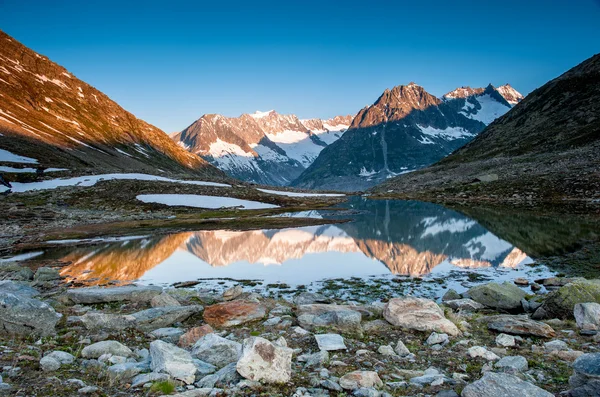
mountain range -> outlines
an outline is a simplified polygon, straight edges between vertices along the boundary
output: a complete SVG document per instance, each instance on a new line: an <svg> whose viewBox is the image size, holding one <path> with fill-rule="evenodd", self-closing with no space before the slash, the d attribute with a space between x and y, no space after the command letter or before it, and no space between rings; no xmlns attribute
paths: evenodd
<svg viewBox="0 0 600 397"><path fill-rule="evenodd" d="M508 200L523 198L530 200L554 201L564 203L569 198L600 200L600 54L597 54L532 92L509 112L495 121L471 142L433 166L417 172L392 179L376 189L380 192L399 192L416 197L431 197L440 194L450 197L456 195L462 199L471 196Z"/></svg>
<svg viewBox="0 0 600 397"><path fill-rule="evenodd" d="M266 112L256 112L252 114L244 114L236 118L231 118L216 114L204 115L179 133L172 134L171 138L184 148L208 161L232 177L247 181L270 185L288 185L302 173L318 156L323 149L340 138L352 121L352 116L337 116L329 120L313 119L300 120L296 115L282 115L273 110Z"/></svg>
<svg viewBox="0 0 600 397"><path fill-rule="evenodd" d="M157 174L166 173L201 175L210 179L226 179L225 175L201 158L179 147L161 130L135 117L94 87L78 79L64 68L18 42L0 30L0 148L5 155L0 157L0 163L10 160L7 153L26 156L44 167L63 167L72 172L82 173L86 172L137 171Z"/></svg>
<svg viewBox="0 0 600 397"><path fill-rule="evenodd" d="M469 142L489 124L512 108L513 104L523 97L508 84L497 88L490 84L485 88L461 87L439 98L427 92L423 87L413 83L386 90L373 104L360 110L353 120L347 132L338 140L323 150L315 161L293 182L292 186L315 189L330 189L350 191L366 189L394 176L414 171L432 164Z"/></svg>

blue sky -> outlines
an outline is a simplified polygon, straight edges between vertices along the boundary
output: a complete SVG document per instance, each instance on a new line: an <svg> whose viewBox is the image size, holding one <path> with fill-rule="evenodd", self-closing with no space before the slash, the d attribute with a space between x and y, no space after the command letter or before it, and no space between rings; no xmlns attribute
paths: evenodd
<svg viewBox="0 0 600 397"><path fill-rule="evenodd" d="M253 111L275 109L282 113L296 113L300 118L323 117L354 113L377 98L384 89L414 81L436 96L463 85L480 86L509 83L525 94L600 51L600 0L408 1L312 1L138 1L0 0L0 28L26 45L65 67L78 77L101 90L137 116L169 132L181 130L205 113L219 113L231 116Z"/></svg>

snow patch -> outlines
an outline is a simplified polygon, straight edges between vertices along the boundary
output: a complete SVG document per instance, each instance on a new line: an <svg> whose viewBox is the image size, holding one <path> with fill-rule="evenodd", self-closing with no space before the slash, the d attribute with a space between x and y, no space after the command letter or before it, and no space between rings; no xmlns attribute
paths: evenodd
<svg viewBox="0 0 600 397"><path fill-rule="evenodd" d="M31 158L23 156L17 155L6 150L2 149L0 149L0 161L6 162L19 163L38 163L38 160L36 159Z"/></svg>
<svg viewBox="0 0 600 397"><path fill-rule="evenodd" d="M309 193L297 192L279 191L275 190L263 189L257 188L259 189L255 189L264 193L279 195L291 197L338 197L345 196L345 194L323 193Z"/></svg>
<svg viewBox="0 0 600 397"><path fill-rule="evenodd" d="M189 207L214 209L234 207L242 207L242 209L263 209L278 208L277 205L228 197L185 194L148 194L144 195L139 195L135 198L145 203L153 203L164 204L170 206L185 206Z"/></svg>

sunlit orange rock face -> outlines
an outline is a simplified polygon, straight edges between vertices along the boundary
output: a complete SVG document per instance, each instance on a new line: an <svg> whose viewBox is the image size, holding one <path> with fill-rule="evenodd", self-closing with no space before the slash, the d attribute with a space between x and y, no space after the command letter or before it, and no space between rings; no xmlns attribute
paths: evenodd
<svg viewBox="0 0 600 397"><path fill-rule="evenodd" d="M469 258L461 258L457 259L453 259L451 262L452 265L462 268L469 269L483 268L490 267L491 263L487 261L483 261Z"/></svg>
<svg viewBox="0 0 600 397"><path fill-rule="evenodd" d="M506 257L500 265L502 267L514 268L516 267L527 258L527 254L515 247L513 249Z"/></svg>
<svg viewBox="0 0 600 397"><path fill-rule="evenodd" d="M99 284L108 280L131 281L138 279L151 269L165 260L193 234L191 233L180 233L159 238L157 242L152 241L146 244L144 240L130 241L118 249L114 249L114 245L100 247L96 250L92 247L80 250L75 250L60 260L73 263L61 269L61 274L69 280L73 280L87 284Z"/></svg>
<svg viewBox="0 0 600 397"><path fill-rule="evenodd" d="M258 303L241 300L235 300L233 301L220 303L206 307L203 316L204 320L210 325L214 327L229 327L261 319L266 316L266 308L262 305Z"/></svg>

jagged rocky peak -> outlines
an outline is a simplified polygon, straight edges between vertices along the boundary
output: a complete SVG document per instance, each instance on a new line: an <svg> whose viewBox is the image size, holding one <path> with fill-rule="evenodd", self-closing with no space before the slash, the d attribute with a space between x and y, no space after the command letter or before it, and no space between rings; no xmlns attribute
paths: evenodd
<svg viewBox="0 0 600 397"><path fill-rule="evenodd" d="M500 86L496 88L498 92L502 95L507 102L514 106L515 105L523 99L524 99L524 96L516 90L509 84L507 82L507 84Z"/></svg>
<svg viewBox="0 0 600 397"><path fill-rule="evenodd" d="M445 99L466 98L470 96L477 95L483 93L484 88L472 88L469 86L463 86L449 92L442 97Z"/></svg>
<svg viewBox="0 0 600 397"><path fill-rule="evenodd" d="M350 115L346 115L344 116L336 116L332 118L328 119L321 119L317 118L307 119L302 119L301 121L303 125L313 133L328 132L342 132L348 129L353 120L354 116Z"/></svg>
<svg viewBox="0 0 600 397"><path fill-rule="evenodd" d="M387 122L401 119L414 110L423 110L432 106L437 106L441 101L436 97L427 92L423 87L412 82L407 85L401 85L397 86L392 89L386 89L373 105L363 108L357 115L352 123L351 128L363 128Z"/></svg>
<svg viewBox="0 0 600 397"><path fill-rule="evenodd" d="M250 115L262 129L268 133L275 134L287 131L293 131L308 132L307 128L302 124L297 116L292 114L287 115L283 115L273 110L266 112L258 111Z"/></svg>

